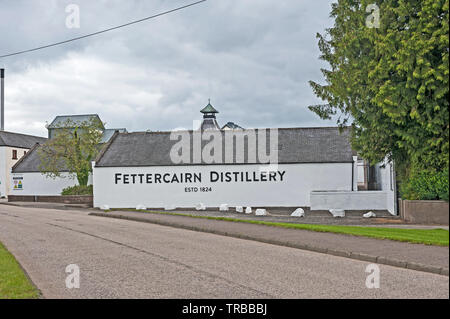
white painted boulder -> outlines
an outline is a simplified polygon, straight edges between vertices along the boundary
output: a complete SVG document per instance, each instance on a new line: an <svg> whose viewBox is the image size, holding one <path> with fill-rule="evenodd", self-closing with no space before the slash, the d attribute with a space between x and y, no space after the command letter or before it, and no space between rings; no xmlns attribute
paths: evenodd
<svg viewBox="0 0 450 319"><path fill-rule="evenodd" d="M100 209L105 211L110 210L110 207L109 206L105 204L106 205L101 205Z"/></svg>
<svg viewBox="0 0 450 319"><path fill-rule="evenodd" d="M244 213L244 208L241 206L236 206L236 208L235 208L237 213Z"/></svg>
<svg viewBox="0 0 450 319"><path fill-rule="evenodd" d="M164 210L168 211L175 210L177 207L176 206L172 204L173 205L166 205L164 208Z"/></svg>
<svg viewBox="0 0 450 319"><path fill-rule="evenodd" d="M247 207L245 210L245 213L248 214L252 214L252 208L251 207Z"/></svg>
<svg viewBox="0 0 450 319"><path fill-rule="evenodd" d="M219 208L220 211L228 211L229 209L228 204L221 204Z"/></svg>
<svg viewBox="0 0 450 319"><path fill-rule="evenodd" d="M136 206L136 210L145 210L148 208L145 206L140 204Z"/></svg>
<svg viewBox="0 0 450 319"><path fill-rule="evenodd" d="M332 217L338 218L345 217L345 210L341 209L330 209L329 212L334 216Z"/></svg>
<svg viewBox="0 0 450 319"><path fill-rule="evenodd" d="M196 210L206 210L206 206L202 203L200 203L196 205Z"/></svg>
<svg viewBox="0 0 450 319"><path fill-rule="evenodd" d="M376 217L376 214L371 211L365 214L363 214L363 217L366 218L372 218Z"/></svg>
<svg viewBox="0 0 450 319"><path fill-rule="evenodd" d="M293 217L304 217L305 215L305 213L303 209L301 208L299 208L295 210L291 215Z"/></svg>
<svg viewBox="0 0 450 319"><path fill-rule="evenodd" d="M256 209L255 215L258 216L267 216L268 214L266 209Z"/></svg>

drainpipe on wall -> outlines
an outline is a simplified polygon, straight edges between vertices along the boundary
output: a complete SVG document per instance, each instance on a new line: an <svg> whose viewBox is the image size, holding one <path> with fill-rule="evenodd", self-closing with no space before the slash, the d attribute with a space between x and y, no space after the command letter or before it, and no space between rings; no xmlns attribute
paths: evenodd
<svg viewBox="0 0 450 319"><path fill-rule="evenodd" d="M358 158L357 156L353 156L352 167L352 185L351 190L354 191L358 191L357 180L358 182L358 171L357 173L358 165Z"/></svg>
<svg viewBox="0 0 450 319"><path fill-rule="evenodd" d="M352 167L351 182L351 191L354 191L353 185L354 183L353 184L354 178L354 168L353 170L354 166L354 160L352 160Z"/></svg>

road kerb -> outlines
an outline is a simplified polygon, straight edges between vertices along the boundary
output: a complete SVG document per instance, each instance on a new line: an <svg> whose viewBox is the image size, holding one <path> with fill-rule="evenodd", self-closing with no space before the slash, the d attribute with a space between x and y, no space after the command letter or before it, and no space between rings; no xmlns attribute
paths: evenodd
<svg viewBox="0 0 450 319"><path fill-rule="evenodd" d="M120 219L155 224L177 228L208 233L230 237L261 242L275 245L282 246L304 250L352 259L361 261L387 265L399 268L403 268L418 271L449 276L449 269L426 265L405 261L379 256L375 256L341 250L329 249L321 247L291 243L269 239L258 238L240 234L232 234L225 232L200 227L183 225L183 224L164 221L149 220L149 219L131 216L119 215L115 215L104 213L93 212L88 215L93 216Z"/></svg>

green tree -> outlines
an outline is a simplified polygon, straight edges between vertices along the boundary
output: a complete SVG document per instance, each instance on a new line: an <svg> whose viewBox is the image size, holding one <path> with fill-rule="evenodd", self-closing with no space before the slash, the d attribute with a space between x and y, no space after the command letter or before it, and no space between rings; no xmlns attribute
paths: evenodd
<svg viewBox="0 0 450 319"><path fill-rule="evenodd" d="M62 177L61 173L68 170L70 178L77 178L79 185L83 186L87 185L89 176L92 170L91 163L95 158L99 151L102 134L102 123L97 119L93 119L79 123L75 123L69 119L58 127L54 136L37 150L41 161L39 168L42 173L53 178Z"/></svg>
<svg viewBox="0 0 450 319"><path fill-rule="evenodd" d="M325 84L310 81L315 94L328 104L311 106L310 109L324 119L330 119L335 115L339 115L338 124L343 126L352 121L352 146L366 159L377 162L386 157L396 160L406 176L408 169L441 171L448 167L449 129L449 0L444 0L340 0L332 5L331 17L335 20L333 27L326 30L324 35L318 34L321 58L329 63L330 68L322 70L325 80ZM370 13L366 12L367 7L375 1L379 9L380 19L378 28L369 28L366 22Z"/></svg>

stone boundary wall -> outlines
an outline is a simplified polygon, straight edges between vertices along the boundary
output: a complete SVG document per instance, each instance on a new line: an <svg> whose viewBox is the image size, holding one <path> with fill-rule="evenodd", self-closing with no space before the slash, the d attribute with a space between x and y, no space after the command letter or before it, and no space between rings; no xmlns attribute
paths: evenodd
<svg viewBox="0 0 450 319"><path fill-rule="evenodd" d="M404 220L408 222L422 224L432 224L449 225L449 203L444 201L432 200L405 200L399 199L400 216Z"/></svg>
<svg viewBox="0 0 450 319"><path fill-rule="evenodd" d="M92 206L93 204L93 196L85 195L81 195L59 196L49 196L39 195L35 196L31 195L9 195L8 198L8 202L47 202L54 203L77 204L86 204Z"/></svg>

